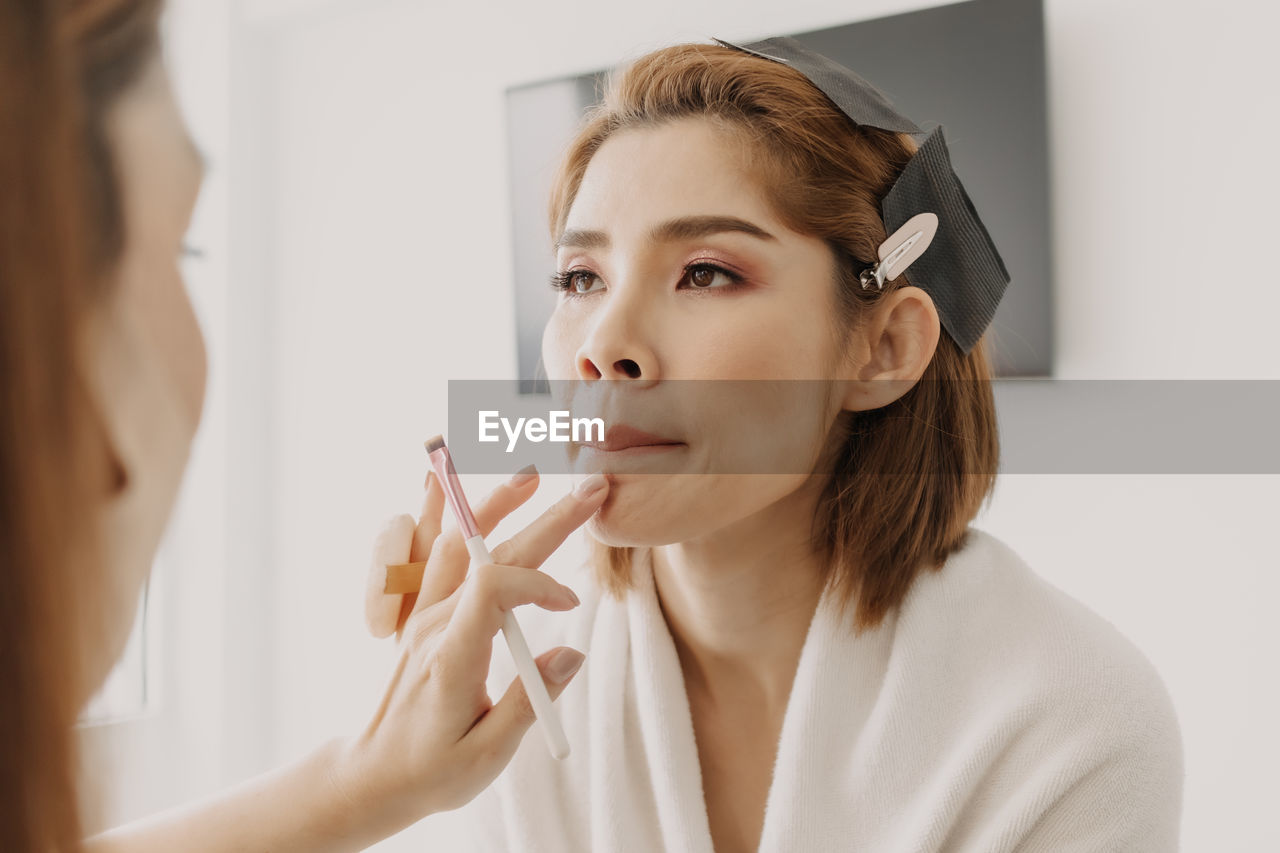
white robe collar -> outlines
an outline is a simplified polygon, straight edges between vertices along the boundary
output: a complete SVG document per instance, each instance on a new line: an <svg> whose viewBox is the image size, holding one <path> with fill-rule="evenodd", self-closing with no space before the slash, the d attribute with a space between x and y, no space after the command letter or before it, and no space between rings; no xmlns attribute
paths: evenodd
<svg viewBox="0 0 1280 853"><path fill-rule="evenodd" d="M589 731L591 764L592 851L634 850L636 839L653 835L652 817L625 805L653 798L663 849L675 853L713 853L691 712L677 651L659 604L652 572L651 549L638 549L634 572L636 586L623 604L605 595L595 623L592 676L588 689L591 720L625 720L629 717L626 704L633 703L640 731L627 733L613 726L595 726ZM834 810L843 821L853 794L838 782L849 769L853 740L867 714L891 646L894 617L874 631L855 638L849 619L840 615L829 587L822 595L809 626L784 717L759 850L763 853L794 851L798 840L812 835ZM642 759L646 774L624 766ZM832 737L845 737L850 743L832 743Z"/></svg>
<svg viewBox="0 0 1280 853"><path fill-rule="evenodd" d="M940 571L918 575L905 601L877 628L857 635L831 595L823 594L809 626L785 713L759 848L760 853L862 850L890 853L1010 853L1014 851L1078 849L1068 839L1096 848L1165 853L1176 848L1182 769L1178 729L1168 696L1150 663L1110 625L1034 575L1017 554L999 540L976 528ZM467 807L476 848L507 853L713 852L690 708L674 642L659 608L648 548L637 550L636 588L621 602L604 593L584 575L566 578L584 600L570 615L523 607L519 620L537 651L564 644L586 651L585 665L557 701L573 751L564 762L553 760L538 733L528 734L498 781ZM509 656L498 642L489 687L498 696L515 677Z"/></svg>

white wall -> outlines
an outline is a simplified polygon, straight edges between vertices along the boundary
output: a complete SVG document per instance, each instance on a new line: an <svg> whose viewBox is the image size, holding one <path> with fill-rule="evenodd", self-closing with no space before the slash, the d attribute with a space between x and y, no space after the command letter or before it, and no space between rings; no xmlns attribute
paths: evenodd
<svg viewBox="0 0 1280 853"><path fill-rule="evenodd" d="M261 397L260 480L252 496L269 518L258 565L269 627L241 624L267 656L256 677L270 695L251 697L269 718L268 751L244 755L234 769L246 771L295 756L332 734L353 729L372 711L391 661L391 649L364 637L360 590L371 537L387 514L415 510L425 463L421 440L445 428L446 379L510 377L515 366L502 93L508 85L594 69L677 40L742 39L832 25L933 4L918 2L717 2L443 4L373 0L246 2L234 7L232 133L241 180L234 182L233 267L243 274L229 284L232 302L260 308L263 321L229 344L252 353L263 376L247 392ZM1280 193L1276 159L1259 156L1279 128L1270 81L1280 78L1273 38L1280 15L1260 3L1049 0L1047 13L1060 377L1073 378L1280 378L1272 333L1280 302L1269 260L1272 199ZM1278 477L1022 475L1001 480L993 508L977 522L1017 548L1040 572L1119 625L1158 665L1178 706L1188 755L1183 846L1188 850L1280 850L1280 835L1267 808L1280 796L1274 770L1280 751L1271 721L1280 717L1274 659L1280 633L1268 610L1280 594L1271 523L1280 493ZM448 817L430 820L379 849L447 849ZM538 498L499 529L498 539L530 520L565 487L561 477L547 477ZM1224 251L1235 276L1217 272ZM467 487L478 494L490 484L477 477Z"/></svg>

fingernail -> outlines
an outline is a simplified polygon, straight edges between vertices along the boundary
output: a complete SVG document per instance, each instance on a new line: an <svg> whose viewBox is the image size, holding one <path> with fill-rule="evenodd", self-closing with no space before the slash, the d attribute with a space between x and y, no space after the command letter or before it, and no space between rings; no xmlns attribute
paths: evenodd
<svg viewBox="0 0 1280 853"><path fill-rule="evenodd" d="M426 475L424 482L424 488L429 491L433 477L434 471L429 470Z"/></svg>
<svg viewBox="0 0 1280 853"><path fill-rule="evenodd" d="M509 484L513 486L523 486L532 480L537 475L537 470L535 464L529 464L515 473L510 479Z"/></svg>
<svg viewBox="0 0 1280 853"><path fill-rule="evenodd" d="M580 667L585 658L582 653L572 649L562 649L548 662L547 673L548 677L555 683L562 683L568 680Z"/></svg>
<svg viewBox="0 0 1280 853"><path fill-rule="evenodd" d="M572 601L575 606L579 606L581 603L578 597L570 587L562 586L563 590Z"/></svg>
<svg viewBox="0 0 1280 853"><path fill-rule="evenodd" d="M588 477L579 483L574 490L573 495L580 500L586 500L595 494L607 484L607 479L603 473L597 472Z"/></svg>

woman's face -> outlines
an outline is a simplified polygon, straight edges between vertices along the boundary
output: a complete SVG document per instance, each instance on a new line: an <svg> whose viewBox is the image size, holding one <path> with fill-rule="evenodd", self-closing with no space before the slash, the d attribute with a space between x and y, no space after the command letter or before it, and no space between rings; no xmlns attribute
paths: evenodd
<svg viewBox="0 0 1280 853"><path fill-rule="evenodd" d="M836 268L833 253L823 241L788 230L773 213L763 188L752 178L736 137L707 120L688 119L611 135L591 159L557 245L557 268L564 291L544 332L542 354L547 373L574 414L602 416L607 427L619 422L684 443L667 450L628 456L571 444L569 452L574 471L604 470L613 482L609 500L591 521L593 535L610 545L682 543L748 518L805 485L846 400L833 381L853 375L833 328ZM645 476L646 472L683 473L695 476Z"/></svg>
<svg viewBox="0 0 1280 853"><path fill-rule="evenodd" d="M103 559L102 598L91 602L95 613L85 614L89 692L96 688L124 646L141 592L177 494L203 405L206 376L206 350L180 270L184 238L201 183L203 166L186 130L161 61L157 58L111 109L107 119L107 137L114 155L127 241L110 280L90 312L83 357L102 441L105 482L102 487L98 538Z"/></svg>

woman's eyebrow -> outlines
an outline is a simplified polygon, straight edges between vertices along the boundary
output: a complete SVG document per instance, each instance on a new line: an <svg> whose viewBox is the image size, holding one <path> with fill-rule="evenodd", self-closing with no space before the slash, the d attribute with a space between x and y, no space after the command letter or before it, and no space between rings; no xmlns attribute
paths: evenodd
<svg viewBox="0 0 1280 853"><path fill-rule="evenodd" d="M742 233L759 239L770 240L776 239L770 233L750 222L736 217L711 215L686 217L670 220L655 227L650 234L650 240L654 242L668 242L701 238L714 234L728 232Z"/></svg>
<svg viewBox="0 0 1280 853"><path fill-rule="evenodd" d="M650 232L649 239L653 242L669 242L702 238L713 234L729 232L740 233L765 240L776 240L773 235L749 221L730 216L707 215L685 217L669 220L654 227ZM607 248L610 242L607 232L595 230L571 229L564 232L556 242L555 249L570 248L588 249Z"/></svg>
<svg viewBox="0 0 1280 853"><path fill-rule="evenodd" d="M565 230L556 242L554 247L556 251L565 248L592 249L608 247L610 241L608 235L602 231L579 229Z"/></svg>

